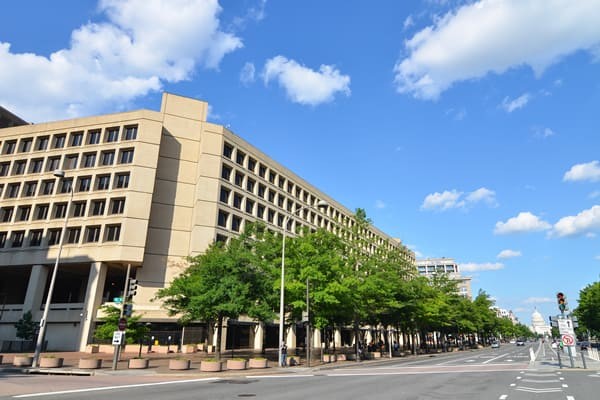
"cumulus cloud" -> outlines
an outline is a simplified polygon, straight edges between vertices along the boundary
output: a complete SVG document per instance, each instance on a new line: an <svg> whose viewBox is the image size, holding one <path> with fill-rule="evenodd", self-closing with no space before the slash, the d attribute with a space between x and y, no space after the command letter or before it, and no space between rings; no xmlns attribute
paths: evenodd
<svg viewBox="0 0 600 400"><path fill-rule="evenodd" d="M522 255L520 251L517 251L509 249L504 249L506 250L502 250L497 256L497 258L502 259L507 259L512 258L519 257Z"/></svg>
<svg viewBox="0 0 600 400"><path fill-rule="evenodd" d="M521 212L515 217L510 218L505 222L497 221L494 232L496 234L507 234L531 232L547 230L551 228L551 225L547 222L542 220L538 217L530 212Z"/></svg>
<svg viewBox="0 0 600 400"><path fill-rule="evenodd" d="M501 107L509 113L522 108L530 101L531 97L528 93L526 93L512 100L507 97L504 98Z"/></svg>
<svg viewBox="0 0 600 400"><path fill-rule="evenodd" d="M321 65L318 71L313 70L298 63L294 60L279 55L270 59L265 63L263 75L265 84L268 84L272 80L276 80L280 86L284 89L289 99L293 102L305 105L316 105L332 101L337 93L341 93L347 96L350 96L350 77L347 75L342 75L338 69L331 65Z"/></svg>
<svg viewBox="0 0 600 400"><path fill-rule="evenodd" d="M570 170L565 173L563 177L563 181L589 181L593 182L600 181L600 163L597 159L593 161L588 163L577 164L571 167Z"/></svg>
<svg viewBox="0 0 600 400"><path fill-rule="evenodd" d="M441 192L437 192L427 195L421 206L421 210L433 210L444 211L449 209L462 208L464 209L472 206L478 203L483 203L493 207L497 206L497 202L495 196L495 192L484 187L483 187L466 194L462 192L455 190Z"/></svg>
<svg viewBox="0 0 600 400"><path fill-rule="evenodd" d="M240 80L244 85L248 85L254 82L255 80L255 67L253 63L247 62L246 62L242 69L240 73Z"/></svg>
<svg viewBox="0 0 600 400"><path fill-rule="evenodd" d="M176 82L189 79L196 67L217 68L225 55L241 47L241 39L220 29L218 16L222 9L216 0L100 0L99 10L107 19L101 23L89 22L72 31L69 47L57 50L47 57L30 53L12 53L10 43L0 42L0 103L25 119L33 121L58 119L97 113L107 109L122 108L129 102L152 91L160 90L164 82Z"/></svg>
<svg viewBox="0 0 600 400"><path fill-rule="evenodd" d="M489 271L496 270L504 269L504 265L501 263L461 263L459 266L459 270L463 272Z"/></svg>
<svg viewBox="0 0 600 400"><path fill-rule="evenodd" d="M490 73L501 74L510 69L528 65L538 77L548 67L567 55L583 50L592 54L600 42L600 8L596 1L569 2L566 8L564 0L548 0L543 2L481 0L467 3L439 18L431 25L421 30L405 42L407 56L396 63L394 68L396 89L402 93L409 93L420 99L437 99L442 92L451 87L454 83L483 77Z"/></svg>
<svg viewBox="0 0 600 400"><path fill-rule="evenodd" d="M594 232L600 229L600 205L596 205L588 209L583 211L574 216L569 216L561 218L554 226L550 236L561 237L587 235L590 237L595 237Z"/></svg>
<svg viewBox="0 0 600 400"><path fill-rule="evenodd" d="M523 301L523 303L528 304L548 303L554 303L555 299L554 299L547 297L529 297Z"/></svg>

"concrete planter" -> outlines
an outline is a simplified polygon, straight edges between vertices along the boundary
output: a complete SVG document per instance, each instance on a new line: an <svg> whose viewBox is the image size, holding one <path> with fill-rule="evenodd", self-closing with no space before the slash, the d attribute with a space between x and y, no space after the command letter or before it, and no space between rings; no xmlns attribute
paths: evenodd
<svg viewBox="0 0 600 400"><path fill-rule="evenodd" d="M248 366L249 368L258 369L267 368L268 362L269 361L265 358L250 358L248 362Z"/></svg>
<svg viewBox="0 0 600 400"><path fill-rule="evenodd" d="M324 354L323 357L323 362L328 363L336 362L336 355L334 354Z"/></svg>
<svg viewBox="0 0 600 400"><path fill-rule="evenodd" d="M78 364L78 368L83 369L97 369L101 368L102 363L102 359L90 358L82 358L84 359L80 359Z"/></svg>
<svg viewBox="0 0 600 400"><path fill-rule="evenodd" d="M133 359L129 359L128 366L129 369L145 369L149 367L149 359L139 358L131 358Z"/></svg>
<svg viewBox="0 0 600 400"><path fill-rule="evenodd" d="M220 361L211 361L203 360L205 361L201 361L200 368L201 372L218 372L222 370L222 365Z"/></svg>
<svg viewBox="0 0 600 400"><path fill-rule="evenodd" d="M94 345L87 345L86 348L86 353L95 354L95 353L99 353L100 349L100 345L96 345L98 344Z"/></svg>
<svg viewBox="0 0 600 400"><path fill-rule="evenodd" d="M186 359L170 359L169 362L169 369L172 370L186 370L190 369L191 361L192 360Z"/></svg>
<svg viewBox="0 0 600 400"><path fill-rule="evenodd" d="M187 353L195 353L197 350L197 346L195 345L188 345L184 348L184 352Z"/></svg>
<svg viewBox="0 0 600 400"><path fill-rule="evenodd" d="M24 367L31 366L33 362L33 357L31 356L20 356L18 355L13 357L13 365L19 367Z"/></svg>
<svg viewBox="0 0 600 400"><path fill-rule="evenodd" d="M58 357L41 357L39 363L39 368L60 368L63 366L64 358Z"/></svg>
<svg viewBox="0 0 600 400"><path fill-rule="evenodd" d="M227 369L230 370L245 370L247 367L247 362L246 360L238 359L228 359L226 365Z"/></svg>
<svg viewBox="0 0 600 400"><path fill-rule="evenodd" d="M337 361L346 361L346 354L338 354L337 357Z"/></svg>

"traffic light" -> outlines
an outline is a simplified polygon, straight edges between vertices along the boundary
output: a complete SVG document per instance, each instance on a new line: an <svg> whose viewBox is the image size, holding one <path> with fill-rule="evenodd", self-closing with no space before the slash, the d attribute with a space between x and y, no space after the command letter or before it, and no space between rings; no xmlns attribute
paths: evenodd
<svg viewBox="0 0 600 400"><path fill-rule="evenodd" d="M133 305L129 303L127 303L123 305L123 315L126 317L131 317L133 310Z"/></svg>
<svg viewBox="0 0 600 400"><path fill-rule="evenodd" d="M557 299L558 307L561 312L561 313L565 311L567 307L567 303L565 295L561 292L558 292L556 296L557 296Z"/></svg>
<svg viewBox="0 0 600 400"><path fill-rule="evenodd" d="M138 283L137 279L131 278L129 278L128 288L127 289L127 293L126 297L128 298L132 298L136 295Z"/></svg>

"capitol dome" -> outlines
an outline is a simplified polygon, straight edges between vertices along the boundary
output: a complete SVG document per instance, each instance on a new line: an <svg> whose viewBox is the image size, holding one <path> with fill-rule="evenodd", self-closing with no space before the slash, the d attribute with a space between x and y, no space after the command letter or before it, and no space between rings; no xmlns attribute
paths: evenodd
<svg viewBox="0 0 600 400"><path fill-rule="evenodd" d="M544 335L551 335L551 327L545 323L543 316L535 309L531 317L532 324L531 328L534 333Z"/></svg>

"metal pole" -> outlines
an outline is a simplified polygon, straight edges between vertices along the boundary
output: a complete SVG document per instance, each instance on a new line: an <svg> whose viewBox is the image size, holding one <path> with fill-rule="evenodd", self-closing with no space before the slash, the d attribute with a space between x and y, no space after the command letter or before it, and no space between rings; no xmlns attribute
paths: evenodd
<svg viewBox="0 0 600 400"><path fill-rule="evenodd" d="M42 317L40 321L39 330L34 356L33 355L32 367L35 368L39 365L39 360L45 336L47 320L54 288L56 280L57 272L64 243L65 237L67 233L67 227L71 205L73 197L73 188L71 183L69 200L68 202L63 227L60 238L58 251L51 277L50 284ZM64 171L59 179L61 182L64 178Z"/></svg>
<svg viewBox="0 0 600 400"><path fill-rule="evenodd" d="M128 264L127 267L126 276L120 311L120 315L119 319L123 318L124 312L124 306L127 300L127 293L128 289L131 264ZM112 370L117 370L118 363L120 356L121 345L115 345L114 348Z"/></svg>
<svg viewBox="0 0 600 400"><path fill-rule="evenodd" d="M282 348L283 344L284 316L284 302L285 280L285 242L286 236L287 224L289 220L289 215L284 218L282 237L282 252L281 267L280 290L280 309L279 316L280 322L279 322L278 363L281 367L282 359Z"/></svg>
<svg viewBox="0 0 600 400"><path fill-rule="evenodd" d="M307 316L307 329L306 333L307 349L307 366L310 367L311 359L311 349L312 345L311 338L311 334L310 313L310 309L309 286L309 278L307 278L306 289L306 294Z"/></svg>

